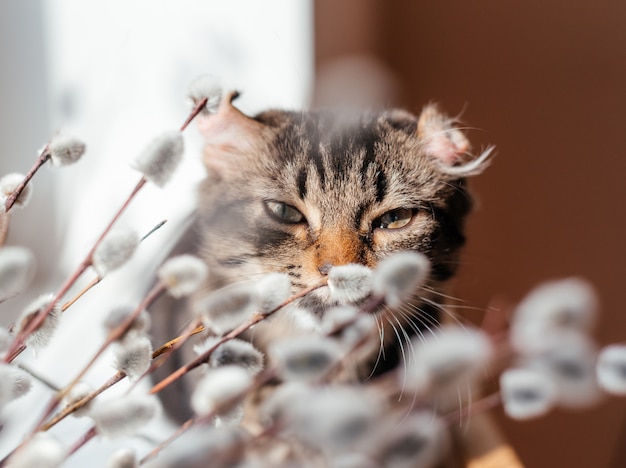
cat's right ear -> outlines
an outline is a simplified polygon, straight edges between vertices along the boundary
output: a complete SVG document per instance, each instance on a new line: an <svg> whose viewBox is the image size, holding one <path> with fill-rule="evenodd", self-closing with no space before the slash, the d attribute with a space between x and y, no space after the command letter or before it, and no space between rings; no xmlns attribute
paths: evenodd
<svg viewBox="0 0 626 468"><path fill-rule="evenodd" d="M203 156L203 162L207 168L225 177L236 172L246 160L265 149L265 134L268 130L263 124L247 116L234 106L233 101L240 95L235 90L223 96L216 113L210 114L199 114L198 119L198 125L206 143Z"/></svg>

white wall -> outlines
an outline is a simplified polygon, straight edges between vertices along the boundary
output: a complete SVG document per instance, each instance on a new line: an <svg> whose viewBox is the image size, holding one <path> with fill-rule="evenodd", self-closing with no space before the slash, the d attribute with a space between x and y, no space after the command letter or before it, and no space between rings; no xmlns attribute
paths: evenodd
<svg viewBox="0 0 626 468"><path fill-rule="evenodd" d="M180 127L188 112L185 96L188 83L201 72L220 76L225 89L237 88L244 93L238 103L243 110L252 113L271 106L298 108L307 105L313 69L312 8L311 0L238 0L225 2L193 0L151 0L91 2L76 0L57 0L45 2L0 1L0 57L2 61L0 95L1 172L26 172L36 157L36 152L56 130L72 133L87 141L88 151L77 165L60 169L46 169L33 180L35 191L32 206L14 214L8 244L29 246L41 262L38 281L24 299L58 288L63 278L77 263L140 177L128 164L152 137L162 131ZM148 187L120 222L143 233L163 218L170 220L162 230L142 246L130 266L111 275L63 317L63 326L47 351L35 360L29 350L20 358L59 385L64 385L91 355L102 340L100 321L112 305L135 299L152 275L149 267L161 255L168 240L176 236L177 226L192 206L194 187L204 172L199 162L201 143L194 125L185 132L186 152L183 166L164 190ZM52 392L37 384L30 395L6 408L0 416L5 425L0 443L1 457L24 436ZM99 466L115 445L96 441L72 458L69 466ZM89 423L67 420L53 431L67 445L72 444ZM101 365L86 377L96 387L113 374L112 366L105 356ZM18 310L19 300L2 304L0 321L6 324Z"/></svg>

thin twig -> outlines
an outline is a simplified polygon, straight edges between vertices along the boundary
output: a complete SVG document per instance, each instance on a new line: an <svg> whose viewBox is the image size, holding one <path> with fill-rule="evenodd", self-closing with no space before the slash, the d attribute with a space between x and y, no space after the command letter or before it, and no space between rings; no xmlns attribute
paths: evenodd
<svg viewBox="0 0 626 468"><path fill-rule="evenodd" d="M314 290L319 289L327 284L327 280L325 279L319 283L303 290L292 296L268 313L264 314L255 313L252 317L222 337L212 346L192 361L181 367L159 382L152 387L149 393L154 394L159 392L195 368L208 361L213 351L222 344L232 339L237 337L254 325L275 313L276 311L298 299L305 296Z"/></svg>
<svg viewBox="0 0 626 468"><path fill-rule="evenodd" d="M35 379L50 389L55 391L59 391L59 387L53 383L48 379L37 372L33 370L21 362L18 367L27 373Z"/></svg>
<svg viewBox="0 0 626 468"><path fill-rule="evenodd" d="M87 292L96 285L104 278L98 275L71 299L62 306L61 311L64 312L70 307ZM168 221L166 220L162 220L140 239L140 243L142 242L159 229Z"/></svg>
<svg viewBox="0 0 626 468"><path fill-rule="evenodd" d="M52 300L44 309L37 313L24 330L20 331L15 338L6 354L4 361L6 363L11 363L25 348L25 341L34 331L38 329L54 307L92 263L92 255L112 228L115 223L126 209L136 195L147 182L146 178L142 177L108 224L83 260L75 270L61 287Z"/></svg>
<svg viewBox="0 0 626 468"><path fill-rule="evenodd" d="M112 343L122 337L130 327L139 314L148 307L160 295L165 291L165 284L158 282L137 307L126 319L110 332L105 341L91 359L66 387L65 387L54 396L49 403L42 417L36 426L34 433L43 424L62 400L86 373L107 348Z"/></svg>
<svg viewBox="0 0 626 468"><path fill-rule="evenodd" d="M72 455L82 447L93 438L97 435L97 430L95 426L93 426L69 449L67 453L66 458Z"/></svg>
<svg viewBox="0 0 626 468"><path fill-rule="evenodd" d="M184 131L191 122L203 109L206 105L208 101L208 97L203 97L193 109L192 111L186 120L183 124L180 129L181 132Z"/></svg>
<svg viewBox="0 0 626 468"><path fill-rule="evenodd" d="M183 332L182 334L175 338L162 345L153 352L153 359L165 353L176 349L176 345L188 337L198 334L204 331L205 329L204 325L199 325L190 332L188 333Z"/></svg>
<svg viewBox="0 0 626 468"><path fill-rule="evenodd" d="M119 371L100 387L79 400L67 406L47 422L39 427L36 431L46 431L77 410L83 407L103 392L125 378L126 374L120 371Z"/></svg>
<svg viewBox="0 0 626 468"><path fill-rule="evenodd" d="M142 379L151 374L164 364L172 353L181 347L186 341L190 337L204 330L204 327L196 322L191 322L180 336L170 341L157 350L160 354L153 353L153 358L149 367L128 389L126 393L130 393L139 383ZM163 355L162 359L156 359L154 358L162 354L167 350L167 354Z"/></svg>
<svg viewBox="0 0 626 468"><path fill-rule="evenodd" d="M49 143L48 143L41 152L34 164L24 178L12 193L8 197L5 202L5 212L9 212L16 201L26 186L41 166L47 162L50 158Z"/></svg>
<svg viewBox="0 0 626 468"><path fill-rule="evenodd" d="M158 445L138 462L141 466L155 457L165 448L194 426L201 424L205 424L211 421L217 416L228 411L248 395L256 390L275 377L276 373L274 369L268 369L257 377L246 389L234 395L205 415L197 416L186 421L169 437Z"/></svg>
<svg viewBox="0 0 626 468"><path fill-rule="evenodd" d="M141 238L139 242L141 243L149 237L159 229L165 224L167 223L167 219L165 219L161 221L156 225Z"/></svg>
<svg viewBox="0 0 626 468"><path fill-rule="evenodd" d="M99 388L77 401L69 405L64 408L46 423L40 426L37 431L46 431L71 414L75 411L81 408L87 404L100 394L112 386L123 380L127 375L123 372L119 371ZM172 344L180 341L189 336L199 333L205 329L201 324L189 335L182 334L166 343L153 352L152 357L153 360L162 355L169 354L176 349Z"/></svg>

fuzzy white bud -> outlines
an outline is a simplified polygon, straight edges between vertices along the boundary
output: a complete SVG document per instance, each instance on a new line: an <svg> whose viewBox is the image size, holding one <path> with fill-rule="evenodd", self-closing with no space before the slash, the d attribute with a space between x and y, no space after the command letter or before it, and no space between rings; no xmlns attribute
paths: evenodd
<svg viewBox="0 0 626 468"><path fill-rule="evenodd" d="M12 246L0 248L0 299L6 299L23 291L28 285L34 275L35 267L35 258L30 250L22 247Z"/></svg>
<svg viewBox="0 0 626 468"><path fill-rule="evenodd" d="M601 396L596 379L596 360L597 354L595 345L588 336L578 332L563 331L553 333L547 337L541 352L526 357L524 362L525 366L544 372L555 385L557 392L557 405L570 408L588 407L596 403Z"/></svg>
<svg viewBox="0 0 626 468"><path fill-rule="evenodd" d="M387 305L393 308L399 307L411 294L415 293L417 289L426 279L429 272L430 265L429 261L425 255L415 252L400 252L391 255L380 262L374 271L373 280L373 294L378 297L383 297Z"/></svg>
<svg viewBox="0 0 626 468"><path fill-rule="evenodd" d="M489 365L493 352L493 347L489 338L480 330L467 327L451 326L446 326L418 340L413 340L414 359L406 365L405 377L407 386L418 392L440 392L446 389L455 388L458 383L465 383L472 380Z"/></svg>
<svg viewBox="0 0 626 468"><path fill-rule="evenodd" d="M20 369L14 369L13 376L13 397L17 399L27 394L31 390L32 386L32 379L30 375L26 372Z"/></svg>
<svg viewBox="0 0 626 468"><path fill-rule="evenodd" d="M69 406L81 400L88 395L94 391L93 387L87 383L81 381L73 385L68 394L65 398L63 402L65 406ZM93 399L80 408L72 412L72 416L79 418L87 416L93 404Z"/></svg>
<svg viewBox="0 0 626 468"><path fill-rule="evenodd" d="M163 187L170 179L177 168L182 159L184 148L184 143L182 133L178 131L168 131L154 138L133 162L132 166L143 174L145 178L149 180L159 187Z"/></svg>
<svg viewBox="0 0 626 468"><path fill-rule="evenodd" d="M118 344L114 352L114 356L115 368L119 371L123 372L128 376L131 381L135 381L145 373L150 366L152 359L152 346L150 340L144 336L133 336L132 339L128 339L123 342Z"/></svg>
<svg viewBox="0 0 626 468"><path fill-rule="evenodd" d="M61 135L56 135L51 141L49 147L51 163L57 167L72 164L78 161L86 151L86 145L83 141L71 136Z"/></svg>
<svg viewBox="0 0 626 468"><path fill-rule="evenodd" d="M19 449L9 460L7 465L11 468L55 468L61 465L65 457L65 450L61 444L51 435L45 432L37 432L24 448Z"/></svg>
<svg viewBox="0 0 626 468"><path fill-rule="evenodd" d="M288 275L279 273L271 273L264 276L256 285L258 297L258 312L264 315L274 311L281 304L288 299L291 293L291 281Z"/></svg>
<svg viewBox="0 0 626 468"><path fill-rule="evenodd" d="M381 412L382 407L379 402L372 398L366 393L354 388L339 386L334 386L321 389L310 390L296 399L286 412L286 422L297 438L312 446L331 453L343 452L347 451L365 437L372 428L379 422L378 417Z"/></svg>
<svg viewBox="0 0 626 468"><path fill-rule="evenodd" d="M269 349L269 354L276 365L281 376L286 380L292 380L313 381L322 378L342 357L341 349L335 341L327 338L316 336L303 336L278 342L271 345Z"/></svg>
<svg viewBox="0 0 626 468"><path fill-rule="evenodd" d="M139 243L139 238L137 234L134 230L124 229L118 229L110 232L97 247L93 254L92 258L93 266L100 277L104 277L110 272L119 268L127 262L133 255Z"/></svg>
<svg viewBox="0 0 626 468"><path fill-rule="evenodd" d="M222 344L211 354L210 361L211 366L218 367L229 365L233 365L241 367L249 372L252 376L256 375L263 369L264 361L264 355L249 342L239 339L232 339Z"/></svg>
<svg viewBox="0 0 626 468"><path fill-rule="evenodd" d="M134 450L125 448L116 451L108 459L106 464L106 468L137 468L139 464Z"/></svg>
<svg viewBox="0 0 626 468"><path fill-rule="evenodd" d="M310 394L311 390L307 383L296 381L286 381L276 388L261 404L259 411L259 421L265 428L281 422L287 418L291 409L299 401L306 399Z"/></svg>
<svg viewBox="0 0 626 468"><path fill-rule="evenodd" d="M109 333L116 329L132 314L133 314L136 308L133 306L120 306L111 310L105 319L104 326ZM151 319L149 314L146 310L142 310L139 314L131 323L126 332L126 333L133 332L140 334L145 333L150 329L151 323Z"/></svg>
<svg viewBox="0 0 626 468"><path fill-rule="evenodd" d="M337 306L329 309L324 315L322 322L322 332L326 335L330 335L338 339L340 343L349 349L366 338L368 335L372 335L376 327L374 316L370 314L360 314L356 307L348 306Z"/></svg>
<svg viewBox="0 0 626 468"><path fill-rule="evenodd" d="M530 419L542 416L548 413L554 405L557 397L556 387L550 378L544 373L531 369L518 368L514 369L509 369L502 373L500 377L500 385L503 407L506 414L513 419L520 420Z"/></svg>
<svg viewBox="0 0 626 468"><path fill-rule="evenodd" d="M520 353L532 353L540 350L545 342L549 341L552 334L561 330L588 332L594 324L598 308L598 301L595 291L589 283L579 278L570 278L556 281L548 282L537 287L525 297L516 309L511 329L511 340L514 347Z"/></svg>
<svg viewBox="0 0 626 468"><path fill-rule="evenodd" d="M61 318L61 308L58 301L52 308L42 323L26 339L26 344L30 347L37 351L47 346L58 326ZM54 298L54 294L45 294L40 296L27 305L22 312L16 323L18 332L25 330L40 311L42 311L47 308Z"/></svg>
<svg viewBox="0 0 626 468"><path fill-rule="evenodd" d="M209 75L201 75L196 78L189 84L188 95L194 106L198 104L202 99L206 98L207 102L204 107L203 111L209 113L214 113L217 109L222 98L222 88L216 77Z"/></svg>
<svg viewBox="0 0 626 468"><path fill-rule="evenodd" d="M222 410L228 411L231 408L223 408L224 405L228 405L234 399L245 393L252 383L251 374L239 366L224 366L210 370L199 382L191 397L191 405L195 412L200 415L206 415L210 413Z"/></svg>
<svg viewBox="0 0 626 468"><path fill-rule="evenodd" d="M248 284L235 284L221 289L210 294L197 303L196 311L206 327L211 329L220 334L227 332L237 327L249 318L257 309L257 300L256 291Z"/></svg>
<svg viewBox="0 0 626 468"><path fill-rule="evenodd" d="M26 177L20 173L10 173L0 178L0 193L6 197L9 197L17 188ZM27 183L13 205L22 208L26 207L32 197L33 192L32 183Z"/></svg>
<svg viewBox="0 0 626 468"><path fill-rule="evenodd" d="M18 368L12 365L6 364L0 364L0 408L11 401L21 397L30 391L32 384L32 380L29 374Z"/></svg>
<svg viewBox="0 0 626 468"><path fill-rule="evenodd" d="M156 397L151 395L131 395L119 397L113 400L103 401L97 402L91 410L90 415L94 420L97 429L100 434L109 438L115 438L134 435L155 417L159 409L159 405Z"/></svg>
<svg viewBox="0 0 626 468"><path fill-rule="evenodd" d="M249 468L263 468L255 463L248 458L249 446L245 444L250 441L250 435L240 428L224 427L217 428L207 424L197 424L159 454L158 458L146 465L152 468L163 468L182 467L191 468L210 467L214 466L231 467L239 466ZM245 462L241 459L245 457Z"/></svg>
<svg viewBox="0 0 626 468"><path fill-rule="evenodd" d="M328 277L328 282L331 298L341 304L357 303L370 295L372 290L372 272L368 267L357 264L350 264L333 267L330 271Z"/></svg>
<svg viewBox="0 0 626 468"><path fill-rule="evenodd" d="M199 343L194 345L193 348L194 352L199 355L203 355L204 354L211 349L214 349L216 345L220 340L220 338L215 336L209 336Z"/></svg>
<svg viewBox="0 0 626 468"><path fill-rule="evenodd" d="M176 298L187 296L195 292L202 286L208 275L208 267L202 260L192 255L180 255L169 259L158 269L157 274L159 278L165 285L170 295Z"/></svg>
<svg viewBox="0 0 626 468"><path fill-rule="evenodd" d="M430 467L439 466L449 448L449 442L445 428L440 419L434 414L427 411L417 411L406 417L402 416L401 420L389 421L379 427L378 436L373 439L371 450L376 460L380 462L381 466L391 466L399 468Z"/></svg>
<svg viewBox="0 0 626 468"><path fill-rule="evenodd" d="M596 370L598 382L602 389L611 394L616 395L626 395L626 345L622 344L613 344L602 349L599 355Z"/></svg>

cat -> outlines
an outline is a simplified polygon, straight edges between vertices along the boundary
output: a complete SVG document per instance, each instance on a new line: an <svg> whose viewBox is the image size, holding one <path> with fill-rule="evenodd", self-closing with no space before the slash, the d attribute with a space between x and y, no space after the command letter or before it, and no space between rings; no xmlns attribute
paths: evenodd
<svg viewBox="0 0 626 468"><path fill-rule="evenodd" d="M465 179L480 173L489 163L490 149L474 159L469 153L469 143L461 129L435 105L427 105L418 117L400 109L359 114L330 111L297 112L270 110L249 118L232 104L238 93L225 94L215 115L200 115L199 127L207 143L202 157L208 173L199 190L195 221L173 253L191 252L201 257L209 266L211 276L203 293L231 283L258 278L272 271L289 275L294 293L318 282L335 266L357 263L374 269L380 260L397 251L412 250L425 254L432 264L426 284L399 310L380 309L374 312L379 318L384 356L370 356L358 365L360 378L394 368L399 361L399 341L441 323L445 286L456 272L464 240L464 221L473 204ZM154 312L153 334L156 341L165 342L181 330L189 319L189 302L162 301ZM290 312L295 329L313 328L333 302L324 287L303 298ZM191 413L188 406L189 382L183 379L171 386L163 396L167 412L181 422ZM254 331L254 343L262 349L279 326L271 323ZM192 356L190 351L171 358L171 365L179 365ZM157 378L173 369L166 366Z"/></svg>

